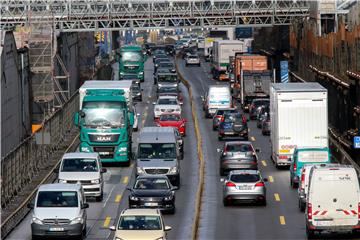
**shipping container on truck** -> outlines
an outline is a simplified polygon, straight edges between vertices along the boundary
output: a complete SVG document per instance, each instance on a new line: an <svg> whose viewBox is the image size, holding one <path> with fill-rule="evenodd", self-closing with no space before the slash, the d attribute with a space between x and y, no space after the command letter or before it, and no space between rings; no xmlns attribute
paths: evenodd
<svg viewBox="0 0 360 240"><path fill-rule="evenodd" d="M256 54L245 54L237 53L235 56L233 69L235 81L233 89L234 97L241 100L242 107L247 110L253 99L258 98L262 98L269 97L270 85L271 80L272 82L272 71L268 69L267 58L268 57Z"/></svg>
<svg viewBox="0 0 360 240"><path fill-rule="evenodd" d="M243 53L245 52L244 43L243 41L233 40L219 40L214 42L213 47L213 61L212 68L213 78L216 80L229 80L229 75L227 71L228 68L230 63L229 60L229 56L233 56L237 53Z"/></svg>
<svg viewBox="0 0 360 240"><path fill-rule="evenodd" d="M327 90L317 83L272 83L270 89L270 108L271 130L271 139L272 159L277 167L283 165L287 166L290 165L292 156L295 148L300 147L313 147L324 148L328 147L328 109Z"/></svg>

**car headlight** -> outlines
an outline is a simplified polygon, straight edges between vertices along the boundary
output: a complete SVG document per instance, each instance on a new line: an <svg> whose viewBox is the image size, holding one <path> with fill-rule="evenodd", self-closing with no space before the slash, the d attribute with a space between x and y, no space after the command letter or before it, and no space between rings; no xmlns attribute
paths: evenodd
<svg viewBox="0 0 360 240"><path fill-rule="evenodd" d="M58 182L61 183L67 183L67 181L63 179L59 179Z"/></svg>
<svg viewBox="0 0 360 240"><path fill-rule="evenodd" d="M137 173L138 175L143 174L145 174L145 170L141 167L137 167Z"/></svg>
<svg viewBox="0 0 360 240"><path fill-rule="evenodd" d="M165 201L169 201L173 199L173 195L171 195L164 198Z"/></svg>
<svg viewBox="0 0 360 240"><path fill-rule="evenodd" d="M71 220L70 224L83 224L83 218L81 217L76 217L78 218L73 218L75 219Z"/></svg>
<svg viewBox="0 0 360 240"><path fill-rule="evenodd" d="M89 147L84 146L86 147L81 147L81 152L90 152L90 151Z"/></svg>
<svg viewBox="0 0 360 240"><path fill-rule="evenodd" d="M93 179L95 180L91 180L91 183L99 184L100 183L100 179Z"/></svg>
<svg viewBox="0 0 360 240"><path fill-rule="evenodd" d="M132 196L130 196L130 199L134 201L138 201L139 200L138 197Z"/></svg>
<svg viewBox="0 0 360 240"><path fill-rule="evenodd" d="M42 220L39 219L35 217L32 218L32 223L39 224L43 225L41 224L43 224Z"/></svg>
<svg viewBox="0 0 360 240"><path fill-rule="evenodd" d="M177 167L173 167L171 168L170 169L169 174L176 174L178 172L178 168Z"/></svg>
<svg viewBox="0 0 360 240"><path fill-rule="evenodd" d="M139 75L143 75L145 73L143 72L139 72Z"/></svg>
<svg viewBox="0 0 360 240"><path fill-rule="evenodd" d="M127 147L120 147L118 150L119 152L123 152L127 151Z"/></svg>

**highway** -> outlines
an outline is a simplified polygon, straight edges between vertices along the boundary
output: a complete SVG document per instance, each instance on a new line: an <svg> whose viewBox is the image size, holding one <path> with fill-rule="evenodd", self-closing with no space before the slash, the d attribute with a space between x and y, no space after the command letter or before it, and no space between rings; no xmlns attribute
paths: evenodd
<svg viewBox="0 0 360 240"><path fill-rule="evenodd" d="M181 162L181 187L176 193L176 211L175 215L165 215L165 223L174 229L168 233L169 239L191 239L192 220L194 216L195 196L198 178L198 163L196 149L192 146L196 146L195 132L190 109L188 93L185 87L181 85L182 93L184 97L183 112L188 121L187 126L187 135L184 139L185 143L184 149L185 153L184 158ZM87 212L88 216L87 221L87 235L86 239L113 239L113 233L107 228L115 223L121 211L128 207L128 192L125 187L133 185L134 179L134 163L129 167L117 167L105 166L108 171L104 175L104 198L102 202L96 202L92 199L89 199L90 206ZM145 68L145 82L140 84L143 91L143 101L136 105L138 114L140 112L139 129L143 126L154 126L153 103L156 99L153 81L153 66L152 59L148 59ZM27 216L12 232L6 239L13 240L24 240L31 239L31 229L30 225L32 213L30 212ZM133 151L136 152L136 145L138 133L134 133L133 138Z"/></svg>
<svg viewBox="0 0 360 240"><path fill-rule="evenodd" d="M203 144L202 149L205 161L205 186L202 205L198 239L306 239L304 214L299 211L297 204L297 191L289 187L289 171L285 169L276 169L270 159L270 149L269 136L261 136L261 131L257 129L254 121L249 121L250 139L256 148L260 148L259 159L259 168L263 176L268 178L267 189L267 206L238 206L224 207L222 201L222 186L219 173L219 153L215 150L222 147L222 143L218 141L216 132L212 131L211 120L204 118L201 102L201 97L209 84L220 84L211 79L209 63L202 62L202 67L186 67L183 60L177 59L180 72L190 83L192 87ZM184 97L183 114L187 120L187 135L185 139L185 154L184 159L180 161L181 167L181 187L176 194L176 215L165 215L165 224L171 226L173 230L168 233L169 239L190 239L195 209L195 198L198 182L198 160L196 150L196 144L195 131L191 114L188 94L186 88L181 85L182 93ZM89 200L91 206L88 210L87 231L87 239L113 239L113 233L107 228L115 223L121 210L128 207L128 192L125 187L133 185L134 179L134 163L130 167L122 168L107 166L108 172L104 174L105 182L104 200L99 203ZM137 111L140 115L139 128L143 126L153 126L153 107L152 103L155 99L153 83L153 65L150 58L146 64L145 74L146 80L142 83L143 93L143 102L137 104ZM12 240L25 239L31 239L31 231L30 226L31 212L14 230L7 238ZM134 133L133 151L136 152L136 142L138 133ZM323 235L328 239L339 239L340 236L331 236ZM346 235L340 237L350 239Z"/></svg>

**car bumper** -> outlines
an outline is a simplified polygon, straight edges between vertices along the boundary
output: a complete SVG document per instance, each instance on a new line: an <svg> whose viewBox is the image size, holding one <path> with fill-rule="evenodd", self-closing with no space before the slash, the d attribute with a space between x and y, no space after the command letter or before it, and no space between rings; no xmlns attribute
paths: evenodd
<svg viewBox="0 0 360 240"><path fill-rule="evenodd" d="M247 163L239 164L241 163L234 164L236 163L233 163L229 164L222 164L221 167L224 171L224 172L228 172L232 170L237 170L246 169L257 170L258 168L258 167L257 163L251 164L253 163Z"/></svg>
<svg viewBox="0 0 360 240"><path fill-rule="evenodd" d="M266 198L265 194L251 194L248 193L244 194L228 194L223 197L227 200L229 200L243 202L255 202L263 200L267 199Z"/></svg>
<svg viewBox="0 0 360 240"><path fill-rule="evenodd" d="M334 226L316 226L311 223L315 220L312 220L312 222L307 222L307 225L308 229L319 231L339 232L346 232L356 230L360 230L360 223L359 223L356 225L352 225Z"/></svg>
<svg viewBox="0 0 360 240"><path fill-rule="evenodd" d="M78 236L82 234L83 226L83 224L63 225L43 225L32 223L31 225L32 235L37 236L59 237L66 236Z"/></svg>
<svg viewBox="0 0 360 240"><path fill-rule="evenodd" d="M161 210L173 210L175 207L175 205L173 201L151 201L141 200L137 201L131 200L129 198L129 207L132 208L153 208Z"/></svg>
<svg viewBox="0 0 360 240"><path fill-rule="evenodd" d="M101 184L96 184L92 185L82 185L83 187L84 193L86 197L96 197L101 195L102 191L103 188Z"/></svg>
<svg viewBox="0 0 360 240"><path fill-rule="evenodd" d="M198 61L191 61L186 63L189 65L197 65L201 63Z"/></svg>
<svg viewBox="0 0 360 240"><path fill-rule="evenodd" d="M244 132L229 132L219 133L219 136L223 138L247 138L248 136L248 132L246 131L242 131Z"/></svg>

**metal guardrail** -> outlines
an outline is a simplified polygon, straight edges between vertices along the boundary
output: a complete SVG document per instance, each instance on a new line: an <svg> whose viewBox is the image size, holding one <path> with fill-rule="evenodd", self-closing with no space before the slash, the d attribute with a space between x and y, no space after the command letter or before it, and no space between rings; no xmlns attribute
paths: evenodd
<svg viewBox="0 0 360 240"><path fill-rule="evenodd" d="M38 175L41 170L51 168L51 170L39 184L52 182L52 170L59 160L56 154L63 153L69 149L67 142L74 132L73 115L79 109L79 99L77 91L62 108L54 112L49 118L44 121L40 130L33 134L22 142L13 150L1 159L1 171L2 175L1 182L1 192L2 218L5 209L14 201L15 197L19 195L23 189L29 185L34 178ZM1 233L3 237L9 233L28 212L26 208L26 204L31 201L36 191L38 184L35 183L34 189L22 204L14 211L3 219L1 225Z"/></svg>

